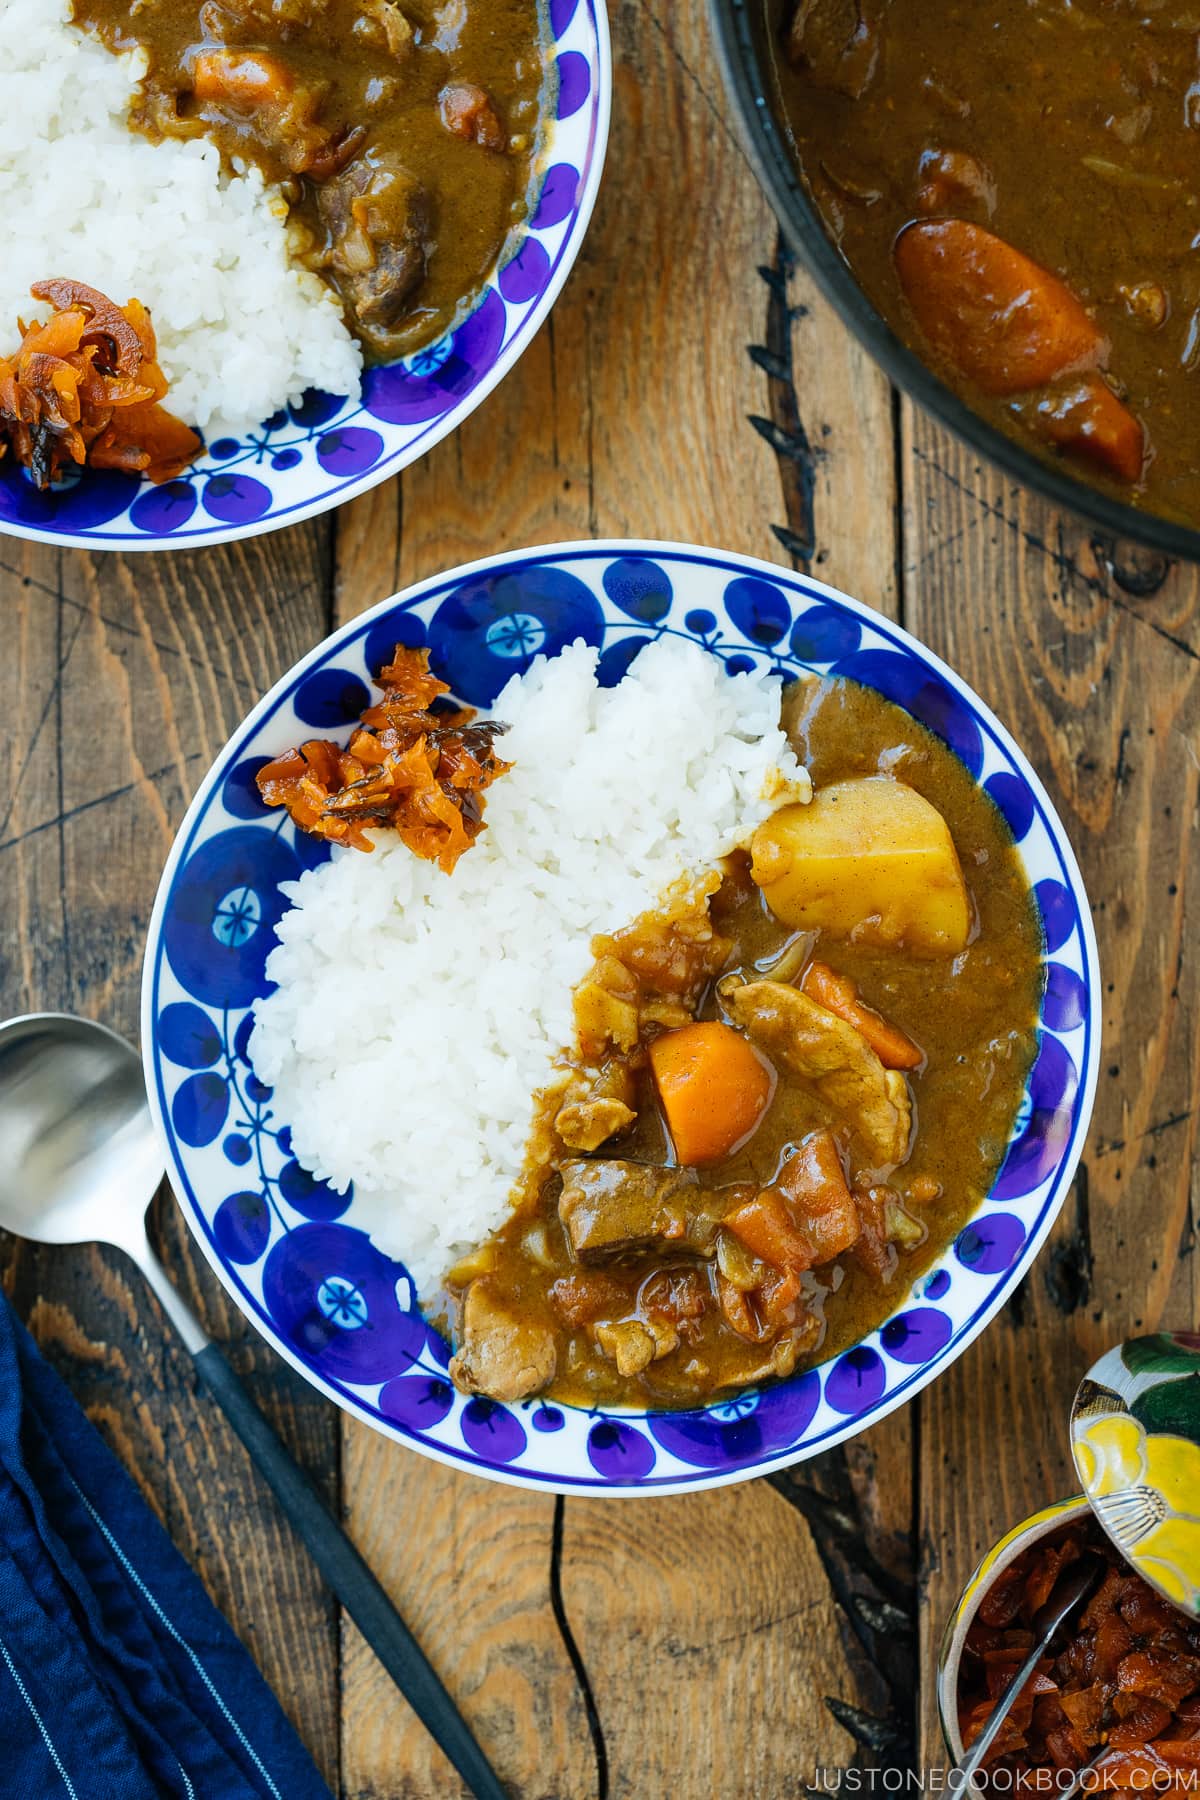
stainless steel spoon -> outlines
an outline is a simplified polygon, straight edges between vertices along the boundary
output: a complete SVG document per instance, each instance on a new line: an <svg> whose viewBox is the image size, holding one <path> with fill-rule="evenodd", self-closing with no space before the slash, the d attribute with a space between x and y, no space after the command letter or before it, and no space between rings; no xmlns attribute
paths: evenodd
<svg viewBox="0 0 1200 1800"><path fill-rule="evenodd" d="M1033 1619L1034 1645L989 1716L982 1731L958 1766L956 1773L961 1777L960 1788L966 1790L1017 1699L1067 1617L1096 1588L1105 1568L1099 1556L1088 1554L1072 1565L1056 1584L1048 1599ZM1074 1794L1080 1780L1100 1758L1096 1757L1078 1772L1076 1782L1065 1793Z"/></svg>
<svg viewBox="0 0 1200 1800"><path fill-rule="evenodd" d="M0 1022L0 1227L26 1238L55 1245L99 1241L119 1247L139 1266L193 1358L196 1370L269 1484L332 1589L424 1724L480 1800L505 1800L505 1791L427 1659L378 1582L173 1285L146 1236L145 1213L166 1172L148 1106L140 1057L129 1042L105 1027L71 1015L33 1014Z"/></svg>

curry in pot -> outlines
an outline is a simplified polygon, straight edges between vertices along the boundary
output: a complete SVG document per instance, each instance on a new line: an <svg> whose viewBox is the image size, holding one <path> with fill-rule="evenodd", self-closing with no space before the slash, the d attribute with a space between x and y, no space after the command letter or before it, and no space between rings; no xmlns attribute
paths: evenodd
<svg viewBox="0 0 1200 1800"><path fill-rule="evenodd" d="M790 738L815 787L811 803L785 805L757 828L750 845L631 925L592 942L593 966L574 996L579 1042L561 1082L543 1095L522 1187L505 1227L451 1270L444 1311L458 1351L450 1367L460 1388L510 1402L541 1391L575 1404L694 1405L836 1353L879 1324L985 1197L1005 1152L1034 1052L1042 936L1022 864L1001 815L944 743L881 695L844 680L809 681L792 688L783 707Z"/></svg>
<svg viewBox="0 0 1200 1800"><path fill-rule="evenodd" d="M538 0L75 0L74 19L117 52L142 46L150 61L130 123L151 138L209 136L230 164L253 162L288 195L293 254L331 283L368 355L386 360L405 356L449 329L477 291L531 202L549 79Z"/></svg>
<svg viewBox="0 0 1200 1800"><path fill-rule="evenodd" d="M884 320L990 423L1118 499L1200 525L1200 209L1196 177L1200 124L1200 10L1166 0L766 0L777 96L805 183L834 243Z"/></svg>

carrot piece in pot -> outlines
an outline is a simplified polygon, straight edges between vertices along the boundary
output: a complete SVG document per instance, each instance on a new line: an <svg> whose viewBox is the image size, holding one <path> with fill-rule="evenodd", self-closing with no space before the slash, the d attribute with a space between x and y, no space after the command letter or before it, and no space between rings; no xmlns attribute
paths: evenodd
<svg viewBox="0 0 1200 1800"><path fill-rule="evenodd" d="M1142 424L1096 373L1089 373L1064 391L1040 400L1033 415L1038 430L1052 445L1091 463L1102 472L1126 483L1136 483L1142 475L1145 458L1145 435Z"/></svg>
<svg viewBox="0 0 1200 1800"><path fill-rule="evenodd" d="M894 260L905 296L922 330L938 352L990 394L1016 394L1040 387L1066 374L1098 366L1108 350L1107 338L1064 281L985 228L960 219L913 222L901 232L894 246Z"/></svg>

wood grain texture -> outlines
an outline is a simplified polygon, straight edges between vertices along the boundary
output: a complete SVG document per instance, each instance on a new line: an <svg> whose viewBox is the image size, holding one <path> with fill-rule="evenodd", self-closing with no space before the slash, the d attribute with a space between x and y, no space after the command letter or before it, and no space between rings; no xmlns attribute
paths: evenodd
<svg viewBox="0 0 1200 1800"><path fill-rule="evenodd" d="M1200 1047L1192 953L1198 859L1196 821L1200 757L1200 579L1195 571L1106 540L983 467L920 413L904 407L903 562L906 622L964 675L1012 728L1049 788L1075 846L1091 897L1104 985L1104 1056L1095 1116L1078 1177L1047 1248L1000 1319L919 1402L923 1666L930 1668L943 1618L977 1559L1005 1529L1051 1498L1077 1490L1066 1440L1073 1389L1091 1361L1119 1338L1164 1326L1192 1326L1200 1309L1200 1285L1194 1253L1197 1191L1194 1162ZM926 1743L931 1756L939 1748L927 1683Z"/></svg>
<svg viewBox="0 0 1200 1800"><path fill-rule="evenodd" d="M329 527L318 524L232 550L165 558L96 558L4 541L0 546L0 592L8 653L0 670L4 766L11 771L0 832L0 987L6 1013L50 1007L98 1016L135 1038L144 935L163 860L196 781L250 704L324 628L330 578ZM209 1400L197 1394L189 1360L170 1335L140 1277L118 1254L93 1248L43 1250L5 1240L3 1280L16 1306L249 1647L330 1778L337 1779L338 1648L334 1610L271 1498ZM294 1451L333 1497L337 1484L338 1434L329 1409L260 1340L226 1299L169 1201L157 1214L156 1233L176 1278Z"/></svg>
<svg viewBox="0 0 1200 1800"><path fill-rule="evenodd" d="M184 806L210 759L257 696L335 621L459 561L536 542L625 534L721 544L811 572L901 620L955 665L1016 731L1057 800L1090 882L1104 970L1106 1069L1083 1169L1051 1242L1002 1318L917 1402L841 1449L771 1479L706 1495L632 1503L532 1497L441 1468L340 1417L271 1354L225 1299L168 1201L155 1226L171 1269L396 1597L512 1791L524 1800L737 1800L802 1794L819 1764L940 1761L931 1679L942 1619L979 1554L1025 1511L1068 1488L1065 1406L1089 1358L1125 1332L1197 1318L1195 1137L1200 1048L1191 962L1200 750L1200 594L1196 574L1099 538L1019 491L897 399L787 255L732 129L711 55L702 0L613 5L616 89L608 173L585 248L548 325L473 418L410 471L324 521L222 551L168 557L92 558L0 540L1 700L9 790L0 812L0 979L6 1008L79 1008L134 1033L142 945L158 873ZM462 1791L352 1628L341 1621L130 1270L99 1250L43 1252L7 1242L2 1276L16 1303L256 1656L342 1800L425 1800Z"/></svg>
<svg viewBox="0 0 1200 1800"><path fill-rule="evenodd" d="M610 168L652 170L644 182L605 184L587 244L552 317L512 375L463 427L399 480L338 514L335 590L339 618L456 562L535 542L623 534L704 541L792 562L797 490L813 469L808 517L814 572L857 584L870 602L897 609L891 393L790 265L724 113L700 7L624 7L613 12L617 78ZM343 1425L344 1502L351 1530L390 1585L504 1776L521 1795L726 1796L800 1794L817 1764L880 1754L838 1723L825 1699L869 1719L907 1710L902 1735L911 1739L912 1682L895 1697L873 1667L851 1595L911 1616L911 1441L901 1420L822 1477L832 1506L808 1513L762 1482L734 1492L626 1504L538 1501L420 1462L349 1421ZM346 1645L343 1774L347 1793L376 1799L457 1792L449 1772L401 1706L381 1704L379 1669L351 1631ZM896 1573L884 1597L858 1569L866 1535ZM832 1495L855 1520L823 1557L813 1538L833 1539ZM846 1608L835 1603L829 1569L845 1569ZM421 1520L417 1540L395 1520ZM680 302L702 290L704 308Z"/></svg>
<svg viewBox="0 0 1200 1800"><path fill-rule="evenodd" d="M781 486L788 517L775 532L798 568L845 591L889 617L899 618L901 605L895 400L888 380L845 329L806 272L798 266L777 235L771 263L760 270L768 294L763 347L751 349L752 358L769 372L771 437L779 458ZM766 437L760 421L751 420Z"/></svg>

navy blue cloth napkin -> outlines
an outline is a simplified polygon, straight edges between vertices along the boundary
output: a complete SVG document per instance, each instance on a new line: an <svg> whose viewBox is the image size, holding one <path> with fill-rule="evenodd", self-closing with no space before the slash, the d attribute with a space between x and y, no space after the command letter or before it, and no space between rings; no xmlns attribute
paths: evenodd
<svg viewBox="0 0 1200 1800"><path fill-rule="evenodd" d="M0 1797L24 1800L330 1800L328 1790L253 1663L117 1462L0 1295Z"/></svg>

